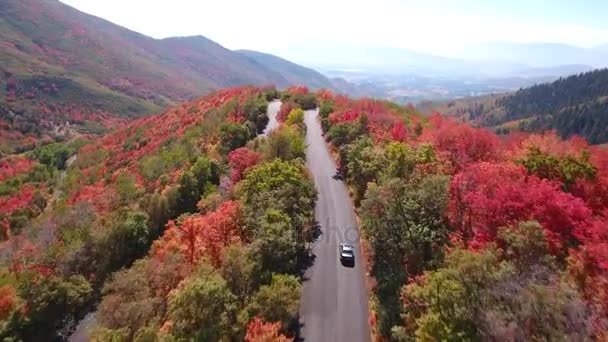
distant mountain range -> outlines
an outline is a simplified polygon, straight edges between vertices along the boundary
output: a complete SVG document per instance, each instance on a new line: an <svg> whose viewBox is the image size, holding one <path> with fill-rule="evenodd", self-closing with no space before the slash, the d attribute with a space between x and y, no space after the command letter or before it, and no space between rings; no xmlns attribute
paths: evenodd
<svg viewBox="0 0 608 342"><path fill-rule="evenodd" d="M527 131L541 131L554 128L562 137L569 137L575 134L586 138L590 143L597 144L608 142L608 69L602 69L561 79L554 82L537 85L511 93L448 101L441 103L425 103L419 106L422 111L429 112L435 110L481 126L494 127L502 131L506 129L517 129Z"/></svg>
<svg viewBox="0 0 608 342"><path fill-rule="evenodd" d="M358 74L411 75L430 77L464 77L473 78L520 77L524 75L528 77L554 77L565 76L598 68L608 66L608 46L588 49L559 44L548 44L542 43L532 44L492 43L466 47L461 51L454 52L452 58L397 48L371 48L338 44L311 46L305 48L280 51L281 54L299 63L313 66L327 73L350 72ZM526 71L534 71L532 75L525 75Z"/></svg>
<svg viewBox="0 0 608 342"><path fill-rule="evenodd" d="M72 126L87 132L99 131L120 123L120 118L128 118L160 112L164 108L220 88L246 84L286 86L300 84L315 88L332 86L332 81L319 73L271 55L248 51L234 52L202 36L157 40L124 28L102 19L81 12L56 0L1 0L0 6L0 150L12 150L14 140L28 141L42 137L58 130L57 126L70 122Z"/></svg>
<svg viewBox="0 0 608 342"><path fill-rule="evenodd" d="M584 48L570 45L553 43L519 43L495 42L468 46L457 53L458 57L474 61L502 61L522 64L538 68L548 68L566 65L580 64L587 65L594 68L608 67L608 45L605 45L592 48Z"/></svg>

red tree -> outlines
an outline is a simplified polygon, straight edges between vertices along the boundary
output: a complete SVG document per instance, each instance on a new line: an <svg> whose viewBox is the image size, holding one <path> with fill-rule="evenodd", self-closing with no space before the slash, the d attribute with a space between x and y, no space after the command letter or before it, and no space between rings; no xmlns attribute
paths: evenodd
<svg viewBox="0 0 608 342"><path fill-rule="evenodd" d="M240 211L238 202L234 201L226 201L216 211L203 215L192 215L183 220L182 224L178 227L172 220L167 226L165 233L162 238L156 241L153 248L153 255L161 259L166 255L172 252L178 252L182 253L186 261L192 265L196 264L202 257L208 257L214 265L219 266L223 250L229 244L234 242L239 239L240 216Z"/></svg>
<svg viewBox="0 0 608 342"><path fill-rule="evenodd" d="M351 110L345 110L347 111L336 112L336 111L330 114L328 120L329 118L330 123L333 125L340 123L354 122L355 121L360 117L360 112L355 111Z"/></svg>
<svg viewBox="0 0 608 342"><path fill-rule="evenodd" d="M232 182L236 183L241 180L246 171L250 168L258 164L261 159L261 154L244 147L235 150L230 153L228 157L229 164L232 170L231 175Z"/></svg>
<svg viewBox="0 0 608 342"><path fill-rule="evenodd" d="M467 125L448 122L442 124L440 128L433 133L434 143L438 151L446 153L448 159L455 168L456 171L462 170L469 164L482 161L494 161L499 159L499 151L500 141L495 135L488 131L481 129L475 129Z"/></svg>
<svg viewBox="0 0 608 342"><path fill-rule="evenodd" d="M16 210L24 208L28 206L31 202L34 196L35 190L33 186L26 184L16 193L8 196L0 197L0 213L9 215Z"/></svg>
<svg viewBox="0 0 608 342"><path fill-rule="evenodd" d="M287 92L291 94L298 95L304 95L308 94L309 90L306 86L292 86L287 89Z"/></svg>
<svg viewBox="0 0 608 342"><path fill-rule="evenodd" d="M8 318L9 314L13 311L17 300L17 294L15 290L12 286L8 285L3 285L5 286L0 287L0 320L4 320Z"/></svg>
<svg viewBox="0 0 608 342"><path fill-rule="evenodd" d="M286 103L282 103L279 112L278 112L276 117L277 121L283 123L286 121L289 114L292 110L296 108L296 106L291 102L284 102Z"/></svg>
<svg viewBox="0 0 608 342"><path fill-rule="evenodd" d="M473 247L480 247L495 240L498 228L512 225L521 221L536 220L544 227L547 241L554 252L559 253L566 246L591 223L591 212L580 199L561 191L557 184L528 175L523 167L510 164L495 164L483 162L471 165L463 172L454 177L450 187L450 199L448 217L458 233L458 237Z"/></svg>
<svg viewBox="0 0 608 342"><path fill-rule="evenodd" d="M401 142L404 142L407 138L409 134L407 129L405 125L402 121L398 121L398 122L394 124L392 129L391 130L391 136L393 140Z"/></svg>
<svg viewBox="0 0 608 342"><path fill-rule="evenodd" d="M256 317L248 323L247 328L245 339L246 342L289 342L294 340L285 336L280 333L281 323L279 322L271 323L267 323L263 322L260 318Z"/></svg>
<svg viewBox="0 0 608 342"><path fill-rule="evenodd" d="M28 159L21 157L9 159L4 159L0 161L0 182L20 174L27 172L34 166L34 162Z"/></svg>

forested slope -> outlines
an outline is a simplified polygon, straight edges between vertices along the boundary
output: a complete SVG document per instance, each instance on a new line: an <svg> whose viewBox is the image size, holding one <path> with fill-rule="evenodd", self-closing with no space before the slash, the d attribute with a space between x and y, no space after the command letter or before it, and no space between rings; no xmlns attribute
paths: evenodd
<svg viewBox="0 0 608 342"><path fill-rule="evenodd" d="M560 79L552 83L535 85L529 88L522 89L512 94L468 100L458 100L436 107L436 110L468 120L473 123L485 126L505 126L532 132L553 129L557 131L559 135L566 138L573 135L577 135L587 138L590 143L597 144L608 141L608 78L608 70L604 69Z"/></svg>
<svg viewBox="0 0 608 342"><path fill-rule="evenodd" d="M604 149L589 145L581 139L562 140L553 133L499 137L489 131L472 127L438 115L424 118L409 109L374 100L354 100L325 93L319 95L322 121L328 141L337 149L340 167L357 205L367 252L372 289L370 322L375 335L397 341L420 340L430 341L473 340L606 340L608 331L608 196L608 152Z"/></svg>
<svg viewBox="0 0 608 342"><path fill-rule="evenodd" d="M2 231L0 279L0 337L28 341L48 340L69 335L77 322L98 304L97 325L92 337L97 340L130 340L157 336L170 339L218 340L225 338L256 340L260 336L294 335L297 331L296 318L300 293L300 275L310 258L306 243L314 236L313 211L317 193L304 165L304 137L301 110L294 110L287 123L265 137L259 135L268 122L266 101L280 96L275 90L246 87L224 90L171 109L159 116L141 119L107 136L95 140L50 145L2 165L0 184L15 190L0 201Z"/></svg>

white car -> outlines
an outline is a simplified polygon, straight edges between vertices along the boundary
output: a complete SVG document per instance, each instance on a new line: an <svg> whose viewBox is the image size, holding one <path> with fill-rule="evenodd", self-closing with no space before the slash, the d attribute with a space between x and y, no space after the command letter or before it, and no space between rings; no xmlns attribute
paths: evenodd
<svg viewBox="0 0 608 342"><path fill-rule="evenodd" d="M345 264L352 264L354 265L355 256L354 255L354 247L351 245L347 243L340 243L339 247L339 251L340 261Z"/></svg>

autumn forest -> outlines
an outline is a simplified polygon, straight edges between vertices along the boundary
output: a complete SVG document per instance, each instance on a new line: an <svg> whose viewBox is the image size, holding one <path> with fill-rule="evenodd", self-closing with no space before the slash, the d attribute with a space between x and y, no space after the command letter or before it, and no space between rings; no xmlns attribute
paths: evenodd
<svg viewBox="0 0 608 342"><path fill-rule="evenodd" d="M606 120L608 69L596 70L508 93L449 100L445 103L401 104L370 97L371 84L357 83L358 71L340 70L352 79L335 78L263 52L228 49L204 37L152 38L80 11L56 0L0 0L0 340L5 341L136 342L219 341L273 342L304 341L608 341L608 158Z"/></svg>
<svg viewBox="0 0 608 342"><path fill-rule="evenodd" d="M608 249L607 220L608 154L578 138L563 141L554 134L501 136L435 115L426 118L413 109L374 99L352 99L325 91L313 93L301 86L281 92L268 88L244 87L221 91L172 109L159 116L142 119L96 141L81 140L47 145L2 163L3 266L0 309L3 336L32 341L67 334L86 313L97 307L97 324L92 340L225 339L256 341L293 338L298 333L297 317L303 271L310 259L309 243L315 240L313 209L317 194L305 165L303 110L319 106L321 124L351 192L361 224L370 289L370 320L374 336L402 340L434 340L460 338L476 340L543 339L600 340L606 337ZM267 136L261 135L267 123L266 107L273 100L282 99L278 128Z"/></svg>

